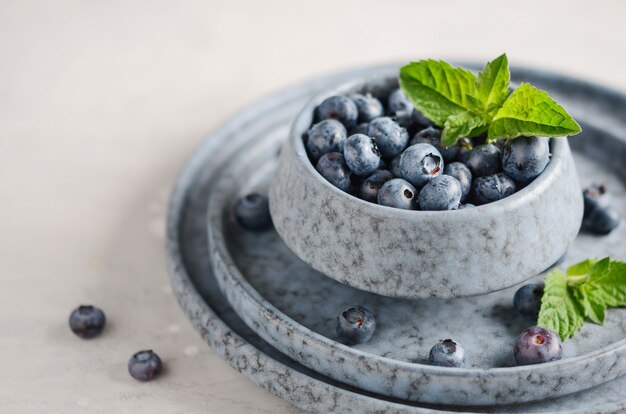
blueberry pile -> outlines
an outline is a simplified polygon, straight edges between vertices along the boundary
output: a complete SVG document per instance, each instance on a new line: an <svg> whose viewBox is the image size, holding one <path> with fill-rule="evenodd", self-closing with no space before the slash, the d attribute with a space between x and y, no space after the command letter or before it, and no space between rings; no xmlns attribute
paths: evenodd
<svg viewBox="0 0 626 414"><path fill-rule="evenodd" d="M506 142L485 143L485 137L471 139L464 138L452 146L446 147L441 146L441 131L416 110L400 89L396 89L386 97L375 97L370 94L353 94L346 96L333 96L324 100L315 110L315 122L303 136L309 158L321 175L335 187L364 200L386 206L410 210L452 210L490 203L507 197L534 180L546 167L550 159L549 139L541 137L524 137Z"/></svg>

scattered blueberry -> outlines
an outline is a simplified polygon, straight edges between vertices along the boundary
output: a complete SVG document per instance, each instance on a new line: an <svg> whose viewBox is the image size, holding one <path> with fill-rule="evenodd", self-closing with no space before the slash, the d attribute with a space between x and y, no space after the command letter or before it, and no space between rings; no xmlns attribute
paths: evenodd
<svg viewBox="0 0 626 414"><path fill-rule="evenodd" d="M584 229L594 233L604 235L608 234L620 224L620 218L616 211L612 208L611 203L610 194L608 193L606 185L596 185L594 184L583 191L584 207L584 212L582 225Z"/></svg>
<svg viewBox="0 0 626 414"><path fill-rule="evenodd" d="M384 115L384 110L381 102L370 94L362 95L364 94L355 94L348 96L355 104L358 110L358 122L369 122L374 119L380 117Z"/></svg>
<svg viewBox="0 0 626 414"><path fill-rule="evenodd" d="M400 168L402 177L418 188L424 185L433 178L442 174L444 167L442 156L436 148L429 144L416 144L407 148L402 154L400 161Z"/></svg>
<svg viewBox="0 0 626 414"><path fill-rule="evenodd" d="M236 202L233 209L235 218L240 225L245 228L252 231L263 231L272 227L272 222L269 210L268 198L257 193L251 193L239 198Z"/></svg>
<svg viewBox="0 0 626 414"><path fill-rule="evenodd" d="M162 362L159 356L151 350L141 350L130 357L128 364L128 370L131 376L137 380L142 381L149 381L158 377L162 369Z"/></svg>
<svg viewBox="0 0 626 414"><path fill-rule="evenodd" d="M429 354L429 362L433 365L447 367L459 367L461 368L465 366L465 352L462 346L458 343L450 339L446 339L441 341L432 347Z"/></svg>
<svg viewBox="0 0 626 414"><path fill-rule="evenodd" d="M526 329L517 337L514 350L514 355L518 365L526 365L542 363L553 361L561 359L562 353L562 345L558 334L551 330L541 327L535 326Z"/></svg>
<svg viewBox="0 0 626 414"><path fill-rule="evenodd" d="M408 139L408 134L406 130L388 117L381 117L375 119L369 123L368 133L367 135L375 139L376 143L384 158L391 159L401 153L407 145Z"/></svg>
<svg viewBox="0 0 626 414"><path fill-rule="evenodd" d="M308 131L306 135L306 146L310 157L315 162L323 155L329 152L343 152L345 142L347 138L346 128L339 122L332 119L328 119L320 122L312 126Z"/></svg>
<svg viewBox="0 0 626 414"><path fill-rule="evenodd" d="M474 180L472 189L473 199L475 203L480 205L489 203L500 200L516 192L516 186L514 181L504 173L496 174L478 178Z"/></svg>
<svg viewBox="0 0 626 414"><path fill-rule="evenodd" d="M400 178L402 178L402 176L400 168L400 163L401 155L398 155L391 160L389 167L389 169L395 177Z"/></svg>
<svg viewBox="0 0 626 414"><path fill-rule="evenodd" d="M461 153L458 160L459 160L469 168L474 178L495 174L499 172L501 168L501 152L499 148L493 144L484 144L474 147L471 151Z"/></svg>
<svg viewBox="0 0 626 414"><path fill-rule="evenodd" d="M417 206L415 201L417 194L416 189L408 182L399 178L388 180L380 189L378 195L378 204L386 206L409 210L415 210Z"/></svg>
<svg viewBox="0 0 626 414"><path fill-rule="evenodd" d="M388 98L388 115L394 116L411 115L414 108L412 103L405 95L402 89L398 88L391 92Z"/></svg>
<svg viewBox="0 0 626 414"><path fill-rule="evenodd" d="M384 170L377 170L369 177L363 181L360 187L359 195L362 199L370 202L377 203L379 191L383 184L390 180L394 178L394 176L391 172Z"/></svg>
<svg viewBox="0 0 626 414"><path fill-rule="evenodd" d="M533 284L527 284L519 288L515 293L513 301L515 309L522 315L536 317L539 313L541 305L541 299L543 295L543 284L531 283Z"/></svg>
<svg viewBox="0 0 626 414"><path fill-rule="evenodd" d="M438 150L446 163L452 162L458 155L459 151L459 147L457 144L447 147L443 147L441 144L441 135L442 131L440 129L433 127L429 127L422 130L415 135L410 142L409 145L414 145L420 143L425 143L430 144Z"/></svg>
<svg viewBox="0 0 626 414"><path fill-rule="evenodd" d="M328 181L337 188L347 192L351 186L351 175L350 170L344 160L343 154L335 152L324 154L317 163L316 170Z"/></svg>
<svg viewBox="0 0 626 414"><path fill-rule="evenodd" d="M349 307L338 315L336 332L338 336L351 344L356 344L363 343L369 340L375 331L376 325L375 320L370 311L365 308L360 306Z"/></svg>
<svg viewBox="0 0 626 414"><path fill-rule="evenodd" d="M421 210L450 210L458 208L461 199L462 191L461 185L457 179L448 175L440 175L431 180L420 190L418 198L418 204Z"/></svg>
<svg viewBox="0 0 626 414"><path fill-rule="evenodd" d="M69 324L72 331L78 336L84 339L90 339L99 335L102 331L106 322L106 318L104 312L100 309L94 306L88 305L82 305L72 311L69 320Z"/></svg>
<svg viewBox="0 0 626 414"><path fill-rule="evenodd" d="M331 119L335 119L342 123L347 129L349 129L356 125L358 116L358 110L356 105L353 100L343 96L333 96L324 100L317 108L317 114L320 120Z"/></svg>
<svg viewBox="0 0 626 414"><path fill-rule="evenodd" d="M349 137L346 142L344 148L344 157L346 163L352 172L360 176L367 176L371 174L379 168L380 160L380 153L374 139L362 134L356 134Z"/></svg>
<svg viewBox="0 0 626 414"><path fill-rule="evenodd" d="M472 182L472 176L471 172L468 167L463 164L459 162L453 162L445 165L444 170L444 174L451 176L457 179L461 186L462 192L461 201L465 201L470 193Z"/></svg>
<svg viewBox="0 0 626 414"><path fill-rule="evenodd" d="M504 172L514 180L521 183L528 183L541 174L549 162L550 158L549 142L547 138L543 137L520 137L504 145L502 156L502 167Z"/></svg>

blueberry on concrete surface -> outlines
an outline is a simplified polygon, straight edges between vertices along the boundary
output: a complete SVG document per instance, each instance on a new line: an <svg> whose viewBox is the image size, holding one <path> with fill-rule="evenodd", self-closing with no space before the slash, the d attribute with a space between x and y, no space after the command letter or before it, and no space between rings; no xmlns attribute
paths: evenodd
<svg viewBox="0 0 626 414"><path fill-rule="evenodd" d="M383 157L387 159L391 159L401 153L407 145L409 137L406 130L389 117L381 117L375 119L369 123L368 133L367 135L375 139L378 147Z"/></svg>
<svg viewBox="0 0 626 414"><path fill-rule="evenodd" d="M371 174L379 168L381 154L374 139L362 134L355 134L348 138L344 146L344 154L345 162L353 173L360 176L367 176Z"/></svg>
<svg viewBox="0 0 626 414"><path fill-rule="evenodd" d="M562 353L562 346L561 341L557 333L551 330L537 326L533 326L525 330L517 337L514 349L514 355L518 365L527 365L543 363L561 359Z"/></svg>
<svg viewBox="0 0 626 414"><path fill-rule="evenodd" d="M524 183L528 183L535 179L546 167L550 159L549 140L544 137L521 137L513 140L504 145L502 153L502 168L505 173L517 182Z"/></svg>
<svg viewBox="0 0 626 414"><path fill-rule="evenodd" d="M471 172L468 167L463 164L459 162L454 162L450 163L447 163L444 168L444 174L451 176L457 179L461 185L462 193L461 200L462 202L466 200L470 192L472 183L472 176Z"/></svg>
<svg viewBox="0 0 626 414"><path fill-rule="evenodd" d="M268 198L257 193L250 193L238 199L234 205L233 210L235 218L239 224L247 230L256 231L263 231L272 227L272 222L269 209Z"/></svg>
<svg viewBox="0 0 626 414"><path fill-rule="evenodd" d="M415 187L405 180L399 178L395 178L385 182L378 192L378 204L391 207L409 210L415 210L417 207L416 201L417 193Z"/></svg>
<svg viewBox="0 0 626 414"><path fill-rule="evenodd" d="M384 110L381 102L370 94L362 95L364 94L353 94L348 97L355 103L358 110L358 122L369 122L374 119L380 117L384 115Z"/></svg>
<svg viewBox="0 0 626 414"><path fill-rule="evenodd" d="M351 344L359 344L368 341L372 336L375 330L376 326L375 320L371 312L365 308L360 306L354 306L346 309L338 315L336 331L338 336L342 339Z"/></svg>
<svg viewBox="0 0 626 414"><path fill-rule="evenodd" d="M433 178L439 176L443 173L444 163L441 155L436 148L429 144L416 144L409 147L402 153L400 161L400 169L402 177L416 187L420 188Z"/></svg>
<svg viewBox="0 0 626 414"><path fill-rule="evenodd" d="M593 233L604 235L608 234L620 224L620 217L611 205L611 200L606 185L595 185L595 184L583 190L584 208L583 220L582 224L584 229Z"/></svg>
<svg viewBox="0 0 626 414"><path fill-rule="evenodd" d="M541 307L541 298L542 300L544 285L533 283L524 285L517 290L514 296L513 303L517 312L525 316L537 317Z"/></svg>
<svg viewBox="0 0 626 414"><path fill-rule="evenodd" d="M474 202L479 205L485 204L500 200L516 192L516 186L514 181L504 173L499 173L491 175L477 178L473 181L472 190L472 197Z"/></svg>
<svg viewBox="0 0 626 414"><path fill-rule="evenodd" d="M391 92L388 97L387 106L387 111L388 115L392 116L396 116L411 115L414 107L411 101L407 98L402 89L398 88Z"/></svg>
<svg viewBox="0 0 626 414"><path fill-rule="evenodd" d="M461 185L457 179L451 176L445 175L440 175L431 180L420 190L418 198L418 205L421 210L431 211L438 210L452 210L458 208L461 199L462 191Z"/></svg>
<svg viewBox="0 0 626 414"><path fill-rule="evenodd" d="M431 348L429 355L429 361L431 365L446 367L459 367L461 368L465 366L465 352L462 346L458 343L450 339L443 339Z"/></svg>
<svg viewBox="0 0 626 414"><path fill-rule="evenodd" d="M324 154L317 163L316 170L330 183L343 191L348 192L351 186L351 174L350 170L345 162L343 154L335 152Z"/></svg>
<svg viewBox="0 0 626 414"><path fill-rule="evenodd" d="M475 147L471 150L467 152L462 152L459 156L458 160L467 166L471 170L473 178L491 175L497 173L501 170L501 163L502 161L501 152L499 148L493 144L484 144Z"/></svg>
<svg viewBox="0 0 626 414"><path fill-rule="evenodd" d="M371 175L363 181L360 187L359 194L360 198L373 203L377 203L379 190L386 182L394 178L393 174L386 170L377 170Z"/></svg>
<svg viewBox="0 0 626 414"><path fill-rule="evenodd" d="M317 115L320 120L331 119L335 119L343 124L348 130L357 124L358 114L358 110L356 105L353 100L343 96L333 96L324 100L317 108Z"/></svg>
<svg viewBox="0 0 626 414"><path fill-rule="evenodd" d="M329 152L343 152L344 144L347 137L346 128L339 122L332 119L328 119L320 122L314 125L307 131L305 144L309 155L315 164L321 156Z"/></svg>
<svg viewBox="0 0 626 414"><path fill-rule="evenodd" d="M416 133L409 143L409 145L414 145L420 143L425 143L433 145L441 154L445 163L452 162L458 155L459 151L459 147L456 143L448 147L443 147L441 144L441 135L442 131L440 129L432 127L428 127Z"/></svg>
<svg viewBox="0 0 626 414"><path fill-rule="evenodd" d="M149 381L158 377L162 369L162 362L159 356L153 350L143 350L132 355L128 362L128 370L131 376L137 380L142 381Z"/></svg>
<svg viewBox="0 0 626 414"><path fill-rule="evenodd" d="M90 339L99 335L102 331L106 322L106 318L104 312L100 309L91 305L82 305L72 311L69 318L69 325L74 334L84 339Z"/></svg>

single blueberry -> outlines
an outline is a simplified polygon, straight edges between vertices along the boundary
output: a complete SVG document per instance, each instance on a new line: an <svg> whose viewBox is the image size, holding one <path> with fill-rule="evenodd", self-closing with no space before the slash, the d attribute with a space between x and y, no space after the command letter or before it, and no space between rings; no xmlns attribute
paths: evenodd
<svg viewBox="0 0 626 414"><path fill-rule="evenodd" d="M398 88L391 92L388 98L387 107L387 111L388 115L392 116L396 116L411 115L414 107L411 101L407 98L402 89Z"/></svg>
<svg viewBox="0 0 626 414"><path fill-rule="evenodd" d="M382 105L380 101L368 93L367 95L359 94L353 94L348 97L353 100L358 110L358 122L369 122L374 119L380 117L384 115L384 110Z"/></svg>
<svg viewBox="0 0 626 414"><path fill-rule="evenodd" d="M467 166L471 170L473 178L495 174L499 172L501 168L501 152L499 148L492 144L484 144L474 147L470 151L461 153L458 160Z"/></svg>
<svg viewBox="0 0 626 414"><path fill-rule="evenodd" d="M433 178L439 176L443 173L444 163L441 155L436 148L429 144L416 144L409 147L402 153L400 161L400 169L402 177L418 188L420 188Z"/></svg>
<svg viewBox="0 0 626 414"><path fill-rule="evenodd" d="M409 143L410 146L420 143L425 143L433 145L440 153L446 163L452 162L458 155L459 151L459 147L456 143L448 147L443 147L441 143L441 130L434 127L428 127L418 132Z"/></svg>
<svg viewBox="0 0 626 414"><path fill-rule="evenodd" d="M401 155L399 155L391 159L389 168L393 175L398 178L402 178L402 174L400 168L400 163Z"/></svg>
<svg viewBox="0 0 626 414"><path fill-rule="evenodd" d="M353 173L360 176L367 176L371 174L379 168L381 154L374 139L362 134L356 134L349 137L346 142L344 148L344 154L345 162Z"/></svg>
<svg viewBox="0 0 626 414"><path fill-rule="evenodd" d="M358 110L356 105L353 100L343 96L333 96L324 100L317 108L317 114L320 120L331 119L335 119L342 123L347 129L349 129L356 125L358 116Z"/></svg>
<svg viewBox="0 0 626 414"><path fill-rule="evenodd" d="M370 311L363 307L359 306L349 307L338 315L336 331L338 336L350 344L357 344L366 342L371 338L375 330L376 326L375 320Z"/></svg>
<svg viewBox="0 0 626 414"><path fill-rule="evenodd" d="M159 356L153 350L143 350L132 355L128 362L128 370L131 376L137 380L142 381L149 381L158 377L162 369L162 362Z"/></svg>
<svg viewBox="0 0 626 414"><path fill-rule="evenodd" d="M250 193L238 199L235 203L233 209L235 218L241 226L249 230L258 232L266 230L272 227L272 222L269 210L268 198L257 193Z"/></svg>
<svg viewBox="0 0 626 414"><path fill-rule="evenodd" d="M368 133L369 127L369 123L361 123L356 126L357 127L352 128L350 135L358 134L362 134L367 135Z"/></svg>
<svg viewBox="0 0 626 414"><path fill-rule="evenodd" d="M415 210L417 206L415 200L417 196L416 190L408 181L398 178L394 178L384 183L378 193L378 204L386 206L409 210Z"/></svg>
<svg viewBox="0 0 626 414"><path fill-rule="evenodd" d="M514 355L518 365L526 365L542 363L553 361L561 359L562 353L562 346L561 341L557 333L551 330L537 326L533 326L523 331L516 339L514 350Z"/></svg>
<svg viewBox="0 0 626 414"><path fill-rule="evenodd" d="M448 175L440 175L431 180L420 190L418 198L418 205L421 210L450 210L458 208L461 199L462 191L461 185L457 179Z"/></svg>
<svg viewBox="0 0 626 414"><path fill-rule="evenodd" d="M82 305L72 311L69 318L69 325L72 331L78 336L84 339L90 339L99 335L102 331L106 322L106 318L104 312L100 309L94 306L88 305Z"/></svg>
<svg viewBox="0 0 626 414"><path fill-rule="evenodd" d="M379 191L383 184L390 180L394 178L393 174L391 172L384 170L376 170L373 174L363 181L360 187L359 195L362 199L373 203L377 203Z"/></svg>
<svg viewBox="0 0 626 414"><path fill-rule="evenodd" d="M472 183L472 176L471 172L468 167L463 164L459 162L453 162L445 165L444 174L451 176L457 179L461 185L462 193L461 200L462 202L466 200L470 192Z"/></svg>
<svg viewBox="0 0 626 414"><path fill-rule="evenodd" d="M317 162L321 156L329 152L343 152L345 142L347 138L346 128L338 121L332 119L328 119L320 122L312 126L307 132L305 141L308 153L313 162Z"/></svg>
<svg viewBox="0 0 626 414"><path fill-rule="evenodd" d="M541 306L541 299L543 295L544 285L533 283L524 285L517 290L514 296L513 303L516 310L522 315L527 316L537 317Z"/></svg>
<svg viewBox="0 0 626 414"><path fill-rule="evenodd" d="M502 155L502 168L505 173L517 182L524 183L528 183L535 179L546 167L550 159L549 140L544 137L519 137L504 145Z"/></svg>
<svg viewBox="0 0 626 414"><path fill-rule="evenodd" d="M616 211L612 208L610 195L605 184L600 185L594 184L587 188L583 191L584 211L582 225L583 229L598 234L604 235L609 233L618 226L620 222L620 218Z"/></svg>
<svg viewBox="0 0 626 414"><path fill-rule="evenodd" d="M432 347L429 354L429 362L433 365L447 367L457 367L461 368L465 366L465 352L463 347L458 343L450 339L444 339Z"/></svg>
<svg viewBox="0 0 626 414"><path fill-rule="evenodd" d="M350 170L345 162L343 154L336 152L331 152L322 156L318 162L317 161L316 169L323 177L333 185L343 191L348 192L351 186L351 174Z"/></svg>
<svg viewBox="0 0 626 414"><path fill-rule="evenodd" d="M477 178L473 181L472 192L474 202L479 205L485 204L500 200L516 192L516 186L514 181L504 173L499 173L497 174Z"/></svg>
<svg viewBox="0 0 626 414"><path fill-rule="evenodd" d="M409 138L406 130L388 117L381 117L375 119L369 123L368 133L367 135L375 139L376 143L384 158L391 159L401 153L406 146Z"/></svg>

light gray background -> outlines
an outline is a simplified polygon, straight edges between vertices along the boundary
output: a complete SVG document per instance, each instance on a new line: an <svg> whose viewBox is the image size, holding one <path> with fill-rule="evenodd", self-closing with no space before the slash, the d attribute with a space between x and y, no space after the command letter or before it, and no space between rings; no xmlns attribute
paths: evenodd
<svg viewBox="0 0 626 414"><path fill-rule="evenodd" d="M71 412L116 413L237 413L252 412L291 413L297 410L246 380L213 353L187 323L170 290L164 260L164 217L169 190L186 159L207 133L234 112L262 96L308 78L357 65L425 57L451 57L486 60L506 51L512 64L541 67L588 79L626 91L626 28L623 23L626 3L615 1L590 2L578 1L306 1L0 1L0 372L0 411L10 413ZM78 340L66 327L70 309L82 303L95 303L106 311L109 323L102 337L91 341ZM168 370L154 383L136 383L126 372L126 360L135 350L152 347L162 356Z"/></svg>

